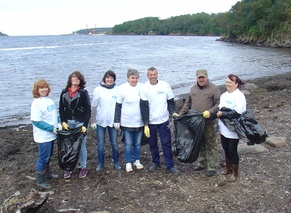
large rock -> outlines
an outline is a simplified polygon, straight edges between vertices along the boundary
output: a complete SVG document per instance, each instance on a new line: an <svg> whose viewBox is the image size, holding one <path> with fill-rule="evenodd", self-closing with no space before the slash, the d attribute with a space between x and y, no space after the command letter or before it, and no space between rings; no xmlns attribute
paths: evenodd
<svg viewBox="0 0 291 213"><path fill-rule="evenodd" d="M278 148L287 146L287 138L285 137L269 137L267 138L265 143L273 147L274 147Z"/></svg>
<svg viewBox="0 0 291 213"><path fill-rule="evenodd" d="M247 143L239 143L238 148L238 153L243 154L251 154L249 153L253 154L266 152L269 150L266 147L260 144L250 145L245 144Z"/></svg>

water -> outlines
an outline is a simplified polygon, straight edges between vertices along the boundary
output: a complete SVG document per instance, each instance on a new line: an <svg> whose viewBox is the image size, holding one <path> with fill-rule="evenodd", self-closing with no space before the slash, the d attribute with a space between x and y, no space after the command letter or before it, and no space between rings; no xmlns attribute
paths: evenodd
<svg viewBox="0 0 291 213"><path fill-rule="evenodd" d="M158 69L160 79L166 81L172 86L175 97L188 92L191 86L195 81L195 70L202 68L208 69L210 80L219 85L224 84L226 76L231 73L237 74L244 80L291 71L291 49L277 48L269 48L258 46L250 46L216 41L217 37L157 36L81 36L71 35L69 36L29 36L1 37L0 50L0 83L1 87L0 102L0 127L15 124L27 123L30 115L30 106L33 98L31 92L34 81L41 78L47 79L51 86L51 92L50 96L58 106L60 92L65 86L69 75L72 71L81 70L87 81L87 89L91 97L95 87L102 78L105 71L112 69L117 75L117 85L126 81L127 68L136 68L140 73L140 82L146 82L146 70L153 65Z"/></svg>

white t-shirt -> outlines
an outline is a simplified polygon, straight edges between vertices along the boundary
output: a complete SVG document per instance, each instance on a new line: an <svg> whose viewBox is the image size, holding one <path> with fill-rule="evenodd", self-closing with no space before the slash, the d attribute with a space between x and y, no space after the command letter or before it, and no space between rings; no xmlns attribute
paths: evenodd
<svg viewBox="0 0 291 213"><path fill-rule="evenodd" d="M96 118L96 124L105 127L110 126L108 127L113 127L115 110L117 95L117 88L115 85L114 87L110 89L100 86L99 86L95 88L93 92L93 96L92 107L97 107Z"/></svg>
<svg viewBox="0 0 291 213"><path fill-rule="evenodd" d="M141 95L141 99L149 102L149 123L152 124L160 124L166 122L169 118L169 114L167 106L167 100L174 98L171 87L168 83L164 81L158 80L158 83L155 85L151 85L149 81L148 81L142 86Z"/></svg>
<svg viewBox="0 0 291 213"><path fill-rule="evenodd" d="M225 107L236 111L237 113L242 114L246 109L246 100L244 94L238 89L237 88L234 92L230 93L227 91L221 95L220 100L219 108ZM227 138L236 139L238 139L239 138L236 132L233 132L228 129L219 118L218 122L219 128L220 133Z"/></svg>
<svg viewBox="0 0 291 213"><path fill-rule="evenodd" d="M35 98L32 103L31 108L31 118L29 118L33 121L43 121L47 123L56 127L57 125L57 113L56 106L52 99L51 99L47 97L42 97L38 98ZM42 143L51 141L56 139L56 135L52 132L46 131L39 128L33 125L33 133L34 141L38 143Z"/></svg>
<svg viewBox="0 0 291 213"><path fill-rule="evenodd" d="M140 91L142 84L140 83L136 83L138 84L134 87L132 86L127 82L118 87L117 103L122 104L121 115L121 126L128 127L133 127L137 128L138 127L142 127L143 125L140 109Z"/></svg>

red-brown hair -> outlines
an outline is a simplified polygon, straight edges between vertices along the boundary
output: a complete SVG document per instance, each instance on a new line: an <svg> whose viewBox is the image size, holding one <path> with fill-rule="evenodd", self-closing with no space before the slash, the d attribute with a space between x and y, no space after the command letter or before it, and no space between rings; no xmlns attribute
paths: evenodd
<svg viewBox="0 0 291 213"><path fill-rule="evenodd" d="M46 96L48 96L50 92L50 86L48 82L43 79L39 79L41 80L36 81L34 84L32 92L34 98L38 98L40 97L39 90L40 88L44 88L44 87L48 88L48 92Z"/></svg>
<svg viewBox="0 0 291 213"><path fill-rule="evenodd" d="M233 74L229 74L228 77L231 81L233 81L238 84L238 88L241 89L244 84L244 83L238 76Z"/></svg>

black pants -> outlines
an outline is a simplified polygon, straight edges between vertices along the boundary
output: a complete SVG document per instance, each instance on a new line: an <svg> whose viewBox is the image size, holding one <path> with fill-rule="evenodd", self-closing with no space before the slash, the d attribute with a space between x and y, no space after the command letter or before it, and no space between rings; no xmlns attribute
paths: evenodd
<svg viewBox="0 0 291 213"><path fill-rule="evenodd" d="M225 158L231 161L232 164L239 164L239 156L237 150L239 139L235 139L227 138L222 135L221 136L221 140L222 146L224 150L225 154Z"/></svg>

